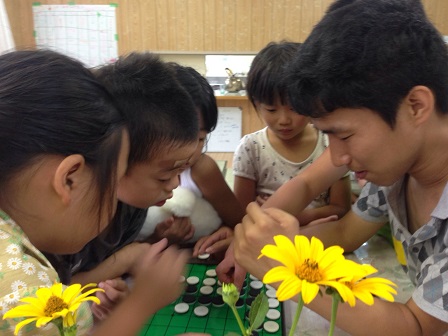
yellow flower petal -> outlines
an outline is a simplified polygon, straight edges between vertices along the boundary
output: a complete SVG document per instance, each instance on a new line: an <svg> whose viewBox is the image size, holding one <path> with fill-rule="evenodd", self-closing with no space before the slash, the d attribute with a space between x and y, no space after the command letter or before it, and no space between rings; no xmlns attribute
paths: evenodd
<svg viewBox="0 0 448 336"><path fill-rule="evenodd" d="M309 258L318 262L322 255L324 250L324 247L321 241L315 237L312 237L310 241L310 253Z"/></svg>
<svg viewBox="0 0 448 336"><path fill-rule="evenodd" d="M280 285L277 290L277 299L280 301L285 301L290 299L297 295L301 291L301 287L302 281L295 276L291 275L291 276L285 279Z"/></svg>
<svg viewBox="0 0 448 336"><path fill-rule="evenodd" d="M41 317L39 318L38 318L36 323L36 327L39 328L46 325L47 324L52 320L54 319L51 317Z"/></svg>
<svg viewBox="0 0 448 336"><path fill-rule="evenodd" d="M292 272L287 268L283 266L277 266L268 271L264 276L262 280L264 283L268 284L276 282L282 281L290 276L295 276L294 272Z"/></svg>
<svg viewBox="0 0 448 336"><path fill-rule="evenodd" d="M63 302L69 303L77 297L81 292L81 285L79 284L74 284L67 287L64 292L62 298L65 301Z"/></svg>
<svg viewBox="0 0 448 336"><path fill-rule="evenodd" d="M8 311L3 315L3 319L10 318L15 318L27 316L39 316L43 315L43 311L40 311L36 312L35 308L28 305L19 305Z"/></svg>
<svg viewBox="0 0 448 336"><path fill-rule="evenodd" d="M374 303L374 298L372 294L370 292L366 291L358 291L354 292L355 297L367 305L373 305Z"/></svg>
<svg viewBox="0 0 448 336"><path fill-rule="evenodd" d="M303 300L305 304L307 304L311 302L316 296L319 291L319 287L320 286L315 283L311 283L303 279L302 284L302 292L301 290Z"/></svg>
<svg viewBox="0 0 448 336"><path fill-rule="evenodd" d="M283 251L276 246L274 245L267 245L261 250L261 254L269 258L277 261L289 268L294 269L294 264L291 259L289 259L284 255L284 251Z"/></svg>
<svg viewBox="0 0 448 336"><path fill-rule="evenodd" d="M63 320L63 327L66 328L70 327L74 325L75 325L76 321L76 313L68 313L64 319Z"/></svg>
<svg viewBox="0 0 448 336"><path fill-rule="evenodd" d="M53 294L51 289L46 287L42 287L44 288L39 288L36 292L36 296L38 300L39 300L41 304L45 304L48 300Z"/></svg>
<svg viewBox="0 0 448 336"><path fill-rule="evenodd" d="M341 247L337 246L332 246L322 251L320 255L315 259L319 264L322 268L325 268L330 264L337 261L341 261L345 259L343 255L343 251L344 251Z"/></svg>
<svg viewBox="0 0 448 336"><path fill-rule="evenodd" d="M285 259L290 259L292 262L294 264L298 262L298 258L297 251L294 244L291 241L288 237L282 235L278 235L274 237L274 240L277 246L279 247L280 251L284 253L285 257Z"/></svg>
<svg viewBox="0 0 448 336"><path fill-rule="evenodd" d="M301 263L310 256L310 244L308 239L306 236L298 235L296 236L295 237L295 242L294 244L298 254L299 259L299 263Z"/></svg>
<svg viewBox="0 0 448 336"><path fill-rule="evenodd" d="M26 319L18 323L15 328L14 334L17 335L22 327L37 320L37 318L28 318L30 319Z"/></svg>

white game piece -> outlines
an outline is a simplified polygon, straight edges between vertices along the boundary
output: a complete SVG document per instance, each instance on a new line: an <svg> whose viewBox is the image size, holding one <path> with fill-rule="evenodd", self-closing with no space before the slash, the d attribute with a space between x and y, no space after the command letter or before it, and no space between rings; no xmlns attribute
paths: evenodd
<svg viewBox="0 0 448 336"><path fill-rule="evenodd" d="M212 286L216 284L216 279L212 278L207 278L203 280L203 284L208 286Z"/></svg>
<svg viewBox="0 0 448 336"><path fill-rule="evenodd" d="M210 256L210 254L206 253L204 254L198 255L198 259L204 260L209 258Z"/></svg>
<svg viewBox="0 0 448 336"><path fill-rule="evenodd" d="M180 314L186 313L189 309L189 305L187 303L181 302L183 303L178 303L174 308L175 312L179 313Z"/></svg>
<svg viewBox="0 0 448 336"><path fill-rule="evenodd" d="M274 290L276 289L272 286L268 284L266 284L266 290L272 289Z"/></svg>
<svg viewBox="0 0 448 336"><path fill-rule="evenodd" d="M268 298L269 308L277 308L279 305L279 301L277 299L273 298Z"/></svg>
<svg viewBox="0 0 448 336"><path fill-rule="evenodd" d="M184 275L181 275L180 278L179 282L181 283L185 282L186 279Z"/></svg>
<svg viewBox="0 0 448 336"><path fill-rule="evenodd" d="M273 321L268 321L263 324L263 329L269 333L274 333L278 331L279 329L279 324Z"/></svg>
<svg viewBox="0 0 448 336"><path fill-rule="evenodd" d="M218 287L216 291L216 292L218 295L222 295L222 287Z"/></svg>
<svg viewBox="0 0 448 336"><path fill-rule="evenodd" d="M276 291L275 289L271 289L266 291L266 296L267 294L268 298L276 298Z"/></svg>
<svg viewBox="0 0 448 336"><path fill-rule="evenodd" d="M200 277L195 276L191 276L187 278L187 283L191 285L195 285L198 284L200 279L198 278Z"/></svg>
<svg viewBox="0 0 448 336"><path fill-rule="evenodd" d="M255 281L260 279L257 278L251 274L249 276L251 280L255 280Z"/></svg>
<svg viewBox="0 0 448 336"><path fill-rule="evenodd" d="M202 317L207 315L209 311L208 307L204 306L200 305L202 306L197 306L194 310L194 314L199 317Z"/></svg>
<svg viewBox="0 0 448 336"><path fill-rule="evenodd" d="M211 295L209 294L213 293L213 287L209 286L204 286L200 288L200 293L204 295Z"/></svg>
<svg viewBox="0 0 448 336"><path fill-rule="evenodd" d="M253 280L255 281L251 281L250 284L251 288L256 289L261 289L263 287L263 283L262 282L258 280Z"/></svg>
<svg viewBox="0 0 448 336"><path fill-rule="evenodd" d="M210 277L216 277L217 274L215 269L210 269L206 271L206 275Z"/></svg>
<svg viewBox="0 0 448 336"><path fill-rule="evenodd" d="M270 320L275 320L279 318L280 318L281 315L279 311L275 309L269 309L266 315Z"/></svg>

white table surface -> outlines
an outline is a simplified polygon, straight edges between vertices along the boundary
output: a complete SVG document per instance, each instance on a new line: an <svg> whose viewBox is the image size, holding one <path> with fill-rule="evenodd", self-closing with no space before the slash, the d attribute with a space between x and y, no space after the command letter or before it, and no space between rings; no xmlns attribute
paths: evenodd
<svg viewBox="0 0 448 336"><path fill-rule="evenodd" d="M353 253L348 254L346 257L359 263L370 264L375 267L378 271L374 276L382 277L393 281L397 286L397 294L395 297L395 301L404 303L411 297L414 287L405 273L402 267L398 262L393 247L382 237L378 236L374 236ZM299 322L294 334L298 336L327 336L329 328L329 321L304 306L301 314ZM297 305L294 301L284 302L284 310L285 324L288 334L291 327ZM345 336L349 334L336 327L335 329L334 336Z"/></svg>

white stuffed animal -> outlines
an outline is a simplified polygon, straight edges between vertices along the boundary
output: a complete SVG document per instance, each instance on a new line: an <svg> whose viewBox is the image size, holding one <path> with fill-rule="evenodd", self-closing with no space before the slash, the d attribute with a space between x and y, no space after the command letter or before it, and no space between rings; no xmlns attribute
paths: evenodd
<svg viewBox="0 0 448 336"><path fill-rule="evenodd" d="M211 204L207 200L196 196L191 190L180 186L173 190L173 197L167 200L164 205L160 207L154 206L149 208L145 222L136 240L144 240L154 232L156 225L172 216L181 217L190 217L190 220L195 229L194 235L188 242L196 242L199 238L210 234L217 230L222 222L218 214Z"/></svg>

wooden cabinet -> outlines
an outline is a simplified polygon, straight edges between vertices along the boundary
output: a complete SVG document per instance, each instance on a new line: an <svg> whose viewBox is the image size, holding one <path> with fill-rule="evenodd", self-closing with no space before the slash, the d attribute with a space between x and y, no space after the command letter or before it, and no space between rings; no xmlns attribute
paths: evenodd
<svg viewBox="0 0 448 336"><path fill-rule="evenodd" d="M158 52L189 53L256 53L269 42L275 40L287 39L297 42L303 42L309 34L313 27L321 18L332 0L76 0L75 4L116 4L117 12L118 49L120 54L136 51L147 50ZM4 0L12 28L16 46L34 46L32 6L34 0ZM429 17L443 35L448 35L448 8L446 0L422 0ZM40 4L66 4L72 1L62 0L39 0Z"/></svg>
<svg viewBox="0 0 448 336"><path fill-rule="evenodd" d="M265 127L265 125L258 115L256 111L247 97L248 96L216 96L218 107L240 107L242 111L242 136L256 131Z"/></svg>

